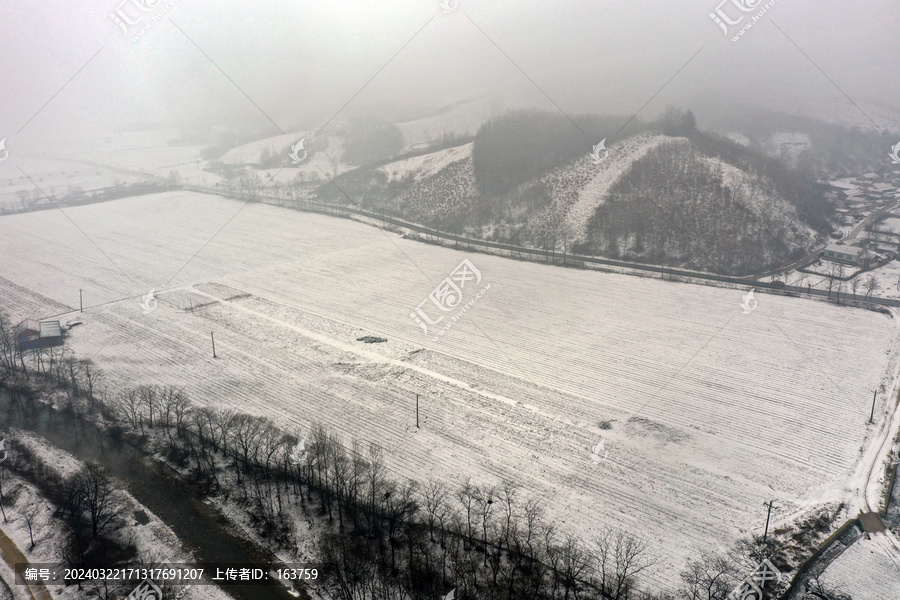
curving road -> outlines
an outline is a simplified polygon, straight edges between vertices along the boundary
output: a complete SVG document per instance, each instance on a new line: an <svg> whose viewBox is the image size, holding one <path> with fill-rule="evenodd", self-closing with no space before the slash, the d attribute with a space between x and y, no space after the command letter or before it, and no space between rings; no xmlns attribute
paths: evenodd
<svg viewBox="0 0 900 600"><path fill-rule="evenodd" d="M8 537L4 531L0 527L0 554L11 570L15 571L15 565L29 562L26 557L16 545L12 539ZM52 596L47 587L42 582L35 582L33 583L28 583L24 586L16 586L20 589L24 588L33 600L51 600ZM14 582L9 582L11 586L15 585Z"/></svg>

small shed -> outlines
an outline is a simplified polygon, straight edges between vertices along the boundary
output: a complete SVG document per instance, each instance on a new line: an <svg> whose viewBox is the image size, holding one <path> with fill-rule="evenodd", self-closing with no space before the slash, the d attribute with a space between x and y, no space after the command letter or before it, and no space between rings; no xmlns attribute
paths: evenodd
<svg viewBox="0 0 900 600"><path fill-rule="evenodd" d="M17 344L20 350L29 350L37 348L58 345L63 343L63 331L58 320L38 321L31 319L26 319L20 323L17 329Z"/></svg>

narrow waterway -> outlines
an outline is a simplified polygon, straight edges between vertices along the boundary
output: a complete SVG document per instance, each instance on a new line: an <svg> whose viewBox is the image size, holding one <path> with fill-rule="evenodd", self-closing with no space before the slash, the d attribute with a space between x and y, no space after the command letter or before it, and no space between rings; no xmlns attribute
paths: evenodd
<svg viewBox="0 0 900 600"><path fill-rule="evenodd" d="M33 415L29 404L28 415L10 406L9 395L0 389L0 414L8 425L39 434L56 446L85 461L94 461L106 467L111 474L125 484L129 493L168 525L188 549L193 551L198 563L246 563L250 566L264 566L273 563L262 548L232 532L225 517L216 509L203 503L201 494L195 486L184 480L171 468L155 460L148 460L132 446L112 439L109 434L95 426L36 402ZM271 581L265 585L219 585L222 589L238 600L296 600L280 582Z"/></svg>

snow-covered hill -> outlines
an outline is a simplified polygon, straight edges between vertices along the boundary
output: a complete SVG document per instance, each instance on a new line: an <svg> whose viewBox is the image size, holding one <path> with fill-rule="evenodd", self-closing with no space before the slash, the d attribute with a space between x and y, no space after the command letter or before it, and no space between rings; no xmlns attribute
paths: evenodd
<svg viewBox="0 0 900 600"><path fill-rule="evenodd" d="M430 176L434 175L452 163L471 157L473 143L467 144L392 162L379 168L378 171L386 174L390 180L397 180L409 176L418 181Z"/></svg>
<svg viewBox="0 0 900 600"><path fill-rule="evenodd" d="M541 178L541 182L549 188L556 210L562 211L565 216L565 223L575 240L583 242L589 220L593 215L597 208L605 199L613 185L625 176L635 160L641 158L650 150L665 142L686 144L688 140L652 134L641 134L610 145L606 159L598 164L593 158L587 155L568 165L552 171Z"/></svg>

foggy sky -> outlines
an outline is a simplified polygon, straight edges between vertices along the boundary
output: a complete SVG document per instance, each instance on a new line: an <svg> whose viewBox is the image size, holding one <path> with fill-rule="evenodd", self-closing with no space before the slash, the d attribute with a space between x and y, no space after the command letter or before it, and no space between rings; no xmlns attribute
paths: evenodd
<svg viewBox="0 0 900 600"><path fill-rule="evenodd" d="M7 147L48 148L74 136L144 124L191 129L252 127L269 134L319 128L356 94L341 115L365 114L388 120L408 119L467 98L497 98L557 110L536 85L565 112L636 113L696 52L701 51L640 114L649 118L669 104L688 106L697 102L758 104L774 109L867 121L835 85L863 108L879 106L896 111L900 105L900 62L896 57L900 4L890 0L865 2L780 0L735 44L709 18L719 0L536 1L460 0L456 9L444 15L438 0L368 1L349 0L159 1L172 7L135 43L109 18L120 0L83 0L57 3L7 1L0 9L0 138L8 137ZM17 136L16 132L58 91L57 95ZM100 49L99 54L61 91L62 86ZM263 115L236 87L244 91L269 118ZM210 62L211 58L235 83L231 82Z"/></svg>

